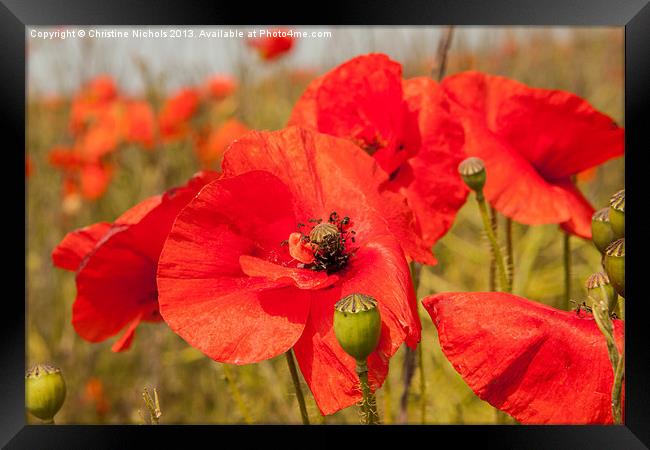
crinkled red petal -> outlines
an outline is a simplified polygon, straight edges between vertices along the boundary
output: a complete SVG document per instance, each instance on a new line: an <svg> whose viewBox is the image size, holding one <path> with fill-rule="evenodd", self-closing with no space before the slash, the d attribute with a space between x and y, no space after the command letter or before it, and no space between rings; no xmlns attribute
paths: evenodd
<svg viewBox="0 0 650 450"><path fill-rule="evenodd" d="M468 385L479 397L511 415L523 424L612 424L611 399L613 372L608 356L606 341L590 314L563 311L510 294L489 292L491 293L444 293L425 298L423 302L438 330L438 335L443 352ZM615 335L620 352L623 346L623 322L614 319Z"/></svg>

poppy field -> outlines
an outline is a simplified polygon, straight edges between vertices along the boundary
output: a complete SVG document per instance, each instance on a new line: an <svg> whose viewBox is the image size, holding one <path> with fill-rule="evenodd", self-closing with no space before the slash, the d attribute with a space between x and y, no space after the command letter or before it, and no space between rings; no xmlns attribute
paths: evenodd
<svg viewBox="0 0 650 450"><path fill-rule="evenodd" d="M100 424L611 424L624 422L625 204L622 28L340 28L316 43L280 27L258 36L201 47L219 57L194 58L179 40L151 41L147 51L87 39L76 42L28 38L28 85L26 161L26 413L29 423Z"/></svg>

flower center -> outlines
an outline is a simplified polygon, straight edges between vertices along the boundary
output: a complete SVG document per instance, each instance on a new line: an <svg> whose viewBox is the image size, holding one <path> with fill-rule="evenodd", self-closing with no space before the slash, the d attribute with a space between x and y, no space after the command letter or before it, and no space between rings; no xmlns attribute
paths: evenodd
<svg viewBox="0 0 650 450"><path fill-rule="evenodd" d="M315 224L306 235L299 230L307 225L298 224L299 232L291 235L301 237L283 241L282 245L290 245L290 254L303 263L303 267L317 271L325 271L329 274L339 271L347 265L349 259L354 253L356 249L348 247L348 242L355 243L355 232L350 229L351 223L349 217L340 218L336 212L332 212L327 222L320 219L309 219L309 222Z"/></svg>

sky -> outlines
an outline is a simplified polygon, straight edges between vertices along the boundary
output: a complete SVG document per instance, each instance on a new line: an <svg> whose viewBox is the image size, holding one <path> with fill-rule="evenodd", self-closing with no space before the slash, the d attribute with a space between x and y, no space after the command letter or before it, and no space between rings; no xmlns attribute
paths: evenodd
<svg viewBox="0 0 650 450"><path fill-rule="evenodd" d="M155 77L164 77L167 88L172 89L187 83L196 82L211 73L236 74L242 64L253 69L253 75L262 75L270 67L261 64L245 44L247 32L264 30L273 31L274 27L262 26L245 27L223 26L190 27L178 26L142 26L134 27L27 27L26 34L28 49L28 87L30 93L47 94L63 94L73 92L79 85L81 80L100 73L111 73L127 92L138 93L143 85L141 71L143 65ZM294 49L287 57L276 63L321 71L362 53L380 51L399 61L415 52L419 55L434 55L444 27L300 27L290 29L309 34L313 32L330 35L298 38ZM456 27L453 45L475 48L497 45L507 31L505 27ZM552 31L560 37L568 32L569 28L553 28ZM149 32L155 37L132 37L136 31ZM524 36L529 28L511 28L511 32ZM201 37L201 31L214 32L211 37ZM123 33L130 37L112 37ZM103 37L89 37L99 33ZM85 35L79 38L80 31Z"/></svg>

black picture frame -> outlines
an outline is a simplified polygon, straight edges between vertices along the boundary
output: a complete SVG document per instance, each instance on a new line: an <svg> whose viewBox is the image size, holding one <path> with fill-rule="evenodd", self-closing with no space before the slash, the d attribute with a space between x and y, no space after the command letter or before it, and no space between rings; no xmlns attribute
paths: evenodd
<svg viewBox="0 0 650 450"><path fill-rule="evenodd" d="M241 4L212 1L132 0L0 0L0 113L6 165L2 177L5 213L3 244L5 286L12 287L2 300L4 321L0 327L2 363L0 367L0 443L8 448L125 448L160 445L179 435L188 444L198 439L212 440L215 447L226 441L239 442L238 447L257 447L252 440L263 440L264 445L292 447L294 443L311 446L319 442L335 445L368 445L385 440L389 434L410 444L439 446L445 441L464 444L470 439L493 448L558 449L634 449L650 447L650 359L647 354L650 328L645 322L649 315L648 299L640 298L642 261L644 240L644 172L648 166L641 158L650 148L648 117L650 70L650 0L558 0L539 2L532 0L414 0L398 2L383 0L347 2L329 0L321 5L292 5L276 2ZM17 149L25 145L26 41L25 27L29 25L152 25L175 24L200 25L208 22L212 24L399 25L510 25L625 26L625 81L626 183L633 186L628 192L628 217L626 235L628 242L628 292L633 300L626 307L626 381L625 426L498 426L306 427L260 426L252 434L249 427L237 426L27 426L24 409L25 336L25 304L20 302L20 271L24 272L24 250L16 236L23 232L19 215L26 219L25 198L15 194L23 169L24 160ZM324 433L324 440L315 441L312 435Z"/></svg>

